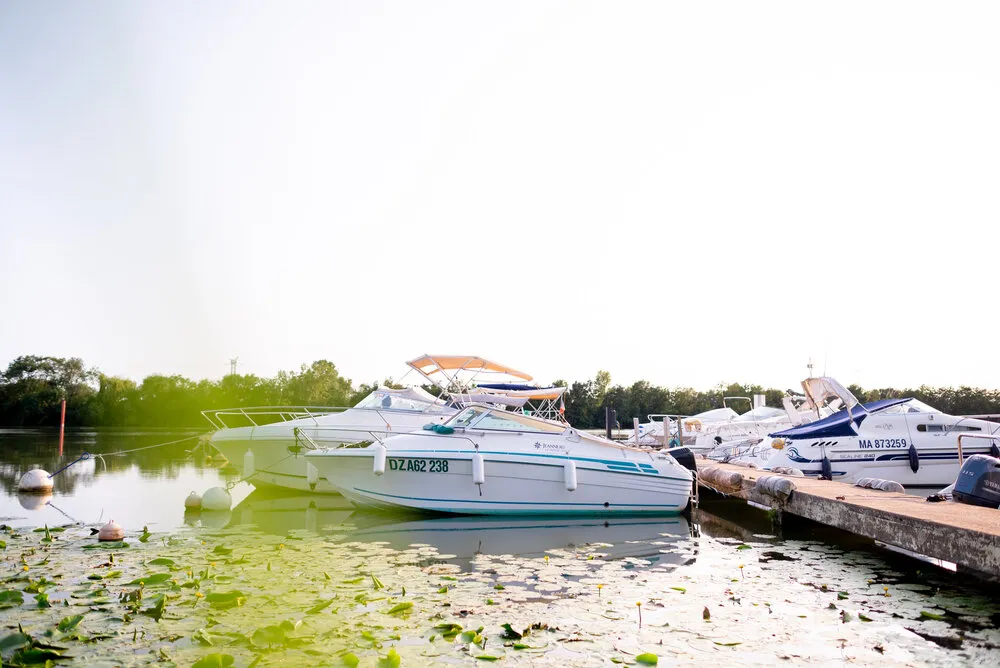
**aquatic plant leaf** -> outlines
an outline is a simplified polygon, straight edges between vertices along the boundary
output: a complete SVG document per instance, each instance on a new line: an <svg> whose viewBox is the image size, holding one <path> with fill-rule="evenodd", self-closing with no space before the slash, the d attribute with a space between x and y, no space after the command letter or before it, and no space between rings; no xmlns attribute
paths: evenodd
<svg viewBox="0 0 1000 668"><path fill-rule="evenodd" d="M161 557L152 560L148 562L149 565L158 566L172 566L176 565L174 560L169 558Z"/></svg>
<svg viewBox="0 0 1000 668"><path fill-rule="evenodd" d="M921 610L919 617L920 620L929 620L942 621L946 619L945 615L933 613L925 610Z"/></svg>
<svg viewBox="0 0 1000 668"><path fill-rule="evenodd" d="M386 657L380 657L378 663L379 668L399 668L402 659L395 649L390 649Z"/></svg>
<svg viewBox="0 0 1000 668"><path fill-rule="evenodd" d="M14 655L12 661L16 665L44 664L50 661L63 660L67 660L72 657L65 657L58 651L49 649L32 648L21 650Z"/></svg>
<svg viewBox="0 0 1000 668"><path fill-rule="evenodd" d="M44 592L40 592L34 597L37 604L38 608L48 608L52 606L48 599L48 595Z"/></svg>
<svg viewBox="0 0 1000 668"><path fill-rule="evenodd" d="M678 591L682 593L686 593L686 588L682 587L671 587L672 590Z"/></svg>
<svg viewBox="0 0 1000 668"><path fill-rule="evenodd" d="M213 607L220 608L228 608L241 606L246 600L246 595L242 592L238 590L233 590L226 592L213 592L206 595L205 600L210 603Z"/></svg>
<svg viewBox="0 0 1000 668"><path fill-rule="evenodd" d="M516 631L511 627L510 623L504 623L501 627L505 629L502 635L501 633L501 638L506 639L516 640L520 640L524 635Z"/></svg>
<svg viewBox="0 0 1000 668"><path fill-rule="evenodd" d="M0 592L0 608L5 607L22 604L24 599L21 591L15 590L5 590Z"/></svg>
<svg viewBox="0 0 1000 668"><path fill-rule="evenodd" d="M715 641L714 644L719 646L728 647L736 646L742 644L741 642L721 642Z"/></svg>
<svg viewBox="0 0 1000 668"><path fill-rule="evenodd" d="M326 601L321 601L306 611L306 615L313 615L318 614L333 604L336 598L332 598Z"/></svg>
<svg viewBox="0 0 1000 668"><path fill-rule="evenodd" d="M159 622L164 613L166 602L166 598L164 595L160 595L154 600L154 604L149 608L143 610L143 613L151 617L158 622Z"/></svg>
<svg viewBox="0 0 1000 668"><path fill-rule="evenodd" d="M636 662L646 665L658 665L658 656L654 654L650 653L642 653L635 657Z"/></svg>
<svg viewBox="0 0 1000 668"><path fill-rule="evenodd" d="M57 624L57 629L62 632L68 632L77 627L84 617L83 613L71 616L65 617Z"/></svg>
<svg viewBox="0 0 1000 668"><path fill-rule="evenodd" d="M497 661L502 657L491 655L478 655L474 657L478 660L491 661Z"/></svg>
<svg viewBox="0 0 1000 668"><path fill-rule="evenodd" d="M745 550L752 549L751 545L746 544L742 544L738 546L737 545L736 550L740 551Z"/></svg>
<svg viewBox="0 0 1000 668"><path fill-rule="evenodd" d="M409 612L413 607L413 602L402 602L397 604L388 610L386 614L393 615L403 614Z"/></svg>
<svg viewBox="0 0 1000 668"><path fill-rule="evenodd" d="M170 581L173 576L169 573L156 573L141 577L129 582L124 584L124 586L137 586L141 585L146 586L156 586Z"/></svg>
<svg viewBox="0 0 1000 668"><path fill-rule="evenodd" d="M355 668L359 665L360 661L356 655L352 653L346 653L342 658L343 663L350 668Z"/></svg>
<svg viewBox="0 0 1000 668"><path fill-rule="evenodd" d="M193 664L191 668L227 668L234 664L235 660L233 656L228 654L214 653L204 656Z"/></svg>
<svg viewBox="0 0 1000 668"><path fill-rule="evenodd" d="M285 629L277 625L271 625L255 630L251 637L252 643L257 646L268 646L284 644L286 640L286 633Z"/></svg>
<svg viewBox="0 0 1000 668"><path fill-rule="evenodd" d="M94 549L104 549L108 550L119 549L124 549L129 547L128 543L124 541L117 541L115 542L99 542L83 546L81 549L91 550Z"/></svg>
<svg viewBox="0 0 1000 668"><path fill-rule="evenodd" d="M232 548L228 548L222 545L220 545L215 547L211 553L226 556L232 554L234 550Z"/></svg>
<svg viewBox="0 0 1000 668"><path fill-rule="evenodd" d="M386 587L385 586L384 583L376 576L372 573L371 578L375 590L380 590Z"/></svg>
<svg viewBox="0 0 1000 668"><path fill-rule="evenodd" d="M192 641L207 646L214 646L214 640L205 629L198 629L191 637Z"/></svg>
<svg viewBox="0 0 1000 668"><path fill-rule="evenodd" d="M23 633L13 633L0 639L0 652L5 653L10 650L26 646L31 644L31 638L27 635Z"/></svg>

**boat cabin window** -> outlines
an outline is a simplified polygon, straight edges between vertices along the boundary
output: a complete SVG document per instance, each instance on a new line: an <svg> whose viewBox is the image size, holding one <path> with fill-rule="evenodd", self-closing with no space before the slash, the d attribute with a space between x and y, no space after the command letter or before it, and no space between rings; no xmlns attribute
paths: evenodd
<svg viewBox="0 0 1000 668"><path fill-rule="evenodd" d="M475 428L509 431L525 431L551 433L562 433L567 428L562 425L551 424L547 422L518 414L501 411L491 411L475 424Z"/></svg>
<svg viewBox="0 0 1000 668"><path fill-rule="evenodd" d="M931 433L936 432L952 432L956 431L961 432L983 431L981 427L965 425L927 424L919 424L917 427L918 432L927 432Z"/></svg>

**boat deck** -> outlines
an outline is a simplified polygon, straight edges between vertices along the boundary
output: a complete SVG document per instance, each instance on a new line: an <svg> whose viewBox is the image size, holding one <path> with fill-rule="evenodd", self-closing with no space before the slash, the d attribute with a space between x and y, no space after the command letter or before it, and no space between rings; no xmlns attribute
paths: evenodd
<svg viewBox="0 0 1000 668"><path fill-rule="evenodd" d="M700 487L744 499L754 504L805 518L929 557L953 563L959 568L1000 579L1000 510L948 502L928 502L925 497L933 493L930 489L922 496L860 488L846 483L791 476L777 476L792 481L795 490L787 497L769 492L757 484L760 478L777 474L739 466L721 464L699 457Z"/></svg>

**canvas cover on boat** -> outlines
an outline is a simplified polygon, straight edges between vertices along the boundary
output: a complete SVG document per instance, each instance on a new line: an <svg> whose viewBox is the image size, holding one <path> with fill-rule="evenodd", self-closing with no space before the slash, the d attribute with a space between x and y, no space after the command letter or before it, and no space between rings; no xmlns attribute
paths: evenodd
<svg viewBox="0 0 1000 668"><path fill-rule="evenodd" d="M382 386L380 386L377 391L417 401L432 403L440 402L439 399L425 390L419 387L409 387L401 389L393 389Z"/></svg>
<svg viewBox="0 0 1000 668"><path fill-rule="evenodd" d="M806 378L802 383L805 393L814 406L820 407L825 405L828 399L840 398L846 408L852 408L860 403L854 395L836 380L830 377Z"/></svg>
<svg viewBox="0 0 1000 668"><path fill-rule="evenodd" d="M850 418L847 410L842 410L825 418L803 425L769 434L770 437L784 437L800 439L817 438L825 438L843 436L853 436L857 433L851 423L859 426L869 414L910 401L909 397L897 399L887 399L861 404L856 404L850 411Z"/></svg>
<svg viewBox="0 0 1000 668"><path fill-rule="evenodd" d="M481 393L470 392L472 393L449 393L453 403L464 404L472 403L499 404L512 407L520 408L529 400L528 397L516 397L503 394Z"/></svg>
<svg viewBox="0 0 1000 668"><path fill-rule="evenodd" d="M568 388L552 386L554 387L541 388L529 386L509 384L491 384L487 385L481 384L477 386L477 390L482 390L492 396L501 395L512 397L523 397L527 400L555 400L560 398Z"/></svg>

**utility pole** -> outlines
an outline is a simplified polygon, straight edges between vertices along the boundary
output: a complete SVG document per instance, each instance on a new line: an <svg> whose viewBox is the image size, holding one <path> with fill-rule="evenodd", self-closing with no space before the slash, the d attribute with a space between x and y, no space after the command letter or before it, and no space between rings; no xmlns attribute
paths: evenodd
<svg viewBox="0 0 1000 668"><path fill-rule="evenodd" d="M230 366L231 368L230 375L236 375L236 372L238 360L238 356L229 360Z"/></svg>

